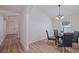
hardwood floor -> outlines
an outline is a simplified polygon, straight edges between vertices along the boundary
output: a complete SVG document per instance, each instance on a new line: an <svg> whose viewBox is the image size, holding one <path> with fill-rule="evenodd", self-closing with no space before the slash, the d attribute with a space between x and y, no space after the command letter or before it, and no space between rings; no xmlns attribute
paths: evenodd
<svg viewBox="0 0 79 59"><path fill-rule="evenodd" d="M48 40L43 40L35 42L31 44L30 43L30 48L28 52L26 53L62 53L62 51L61 47L58 47L57 44L56 46L54 41L50 41L48 44ZM19 39L17 35L7 35L7 36L0 47L0 53L24 53L25 51L22 45L21 44ZM78 49L79 45L79 44L77 45L76 43L71 49L67 48L65 49L65 53L79 53L79 47Z"/></svg>
<svg viewBox="0 0 79 59"><path fill-rule="evenodd" d="M23 47L20 42L18 37L16 36L18 35L7 35L7 36L0 47L0 52L3 53L20 53L25 52Z"/></svg>
<svg viewBox="0 0 79 59"><path fill-rule="evenodd" d="M54 46L54 41L53 43L49 43L46 41L42 40L31 44L30 47L30 48L29 52L34 53L56 53L57 51L57 53L61 52L57 50L55 44Z"/></svg>
<svg viewBox="0 0 79 59"><path fill-rule="evenodd" d="M34 43L30 44L30 48L29 53L62 53L62 48L57 46L58 45L53 44L56 42L52 41L51 40L48 44L48 40L40 40L42 41L38 41ZM67 53L79 53L79 48L78 47L79 45L75 44L72 48L66 48L64 52Z"/></svg>

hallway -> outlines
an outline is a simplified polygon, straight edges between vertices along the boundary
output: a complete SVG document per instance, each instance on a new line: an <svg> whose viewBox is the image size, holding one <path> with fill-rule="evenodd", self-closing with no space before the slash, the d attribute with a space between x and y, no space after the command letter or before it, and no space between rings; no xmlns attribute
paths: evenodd
<svg viewBox="0 0 79 59"><path fill-rule="evenodd" d="M25 52L23 47L20 42L20 40L17 35L13 34L9 34L11 35L7 35L5 39L0 47L0 52L3 53L24 53Z"/></svg>

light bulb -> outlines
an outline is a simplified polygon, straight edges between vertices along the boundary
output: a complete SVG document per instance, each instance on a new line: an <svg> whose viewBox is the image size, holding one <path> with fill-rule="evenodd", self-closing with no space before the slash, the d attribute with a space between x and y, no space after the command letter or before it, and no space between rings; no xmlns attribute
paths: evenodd
<svg viewBox="0 0 79 59"><path fill-rule="evenodd" d="M59 17L56 17L57 20L59 20Z"/></svg>

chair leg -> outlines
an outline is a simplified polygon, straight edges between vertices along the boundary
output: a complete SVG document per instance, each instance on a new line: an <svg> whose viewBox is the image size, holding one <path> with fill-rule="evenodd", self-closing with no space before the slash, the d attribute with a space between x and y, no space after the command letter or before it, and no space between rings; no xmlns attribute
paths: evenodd
<svg viewBox="0 0 79 59"><path fill-rule="evenodd" d="M76 43L76 47L78 50L78 43Z"/></svg>
<svg viewBox="0 0 79 59"><path fill-rule="evenodd" d="M74 43L72 43L72 48L74 48Z"/></svg>
<svg viewBox="0 0 79 59"><path fill-rule="evenodd" d="M74 46L77 50L79 48L78 43L73 43L72 47L74 48Z"/></svg>
<svg viewBox="0 0 79 59"><path fill-rule="evenodd" d="M77 48L79 48L78 46L78 42L77 44Z"/></svg>
<svg viewBox="0 0 79 59"><path fill-rule="evenodd" d="M55 45L57 45L56 39L55 41Z"/></svg>
<svg viewBox="0 0 79 59"><path fill-rule="evenodd" d="M72 48L70 46L69 48L69 52L72 52Z"/></svg>
<svg viewBox="0 0 79 59"><path fill-rule="evenodd" d="M65 47L62 47L62 51L64 54L65 50Z"/></svg>

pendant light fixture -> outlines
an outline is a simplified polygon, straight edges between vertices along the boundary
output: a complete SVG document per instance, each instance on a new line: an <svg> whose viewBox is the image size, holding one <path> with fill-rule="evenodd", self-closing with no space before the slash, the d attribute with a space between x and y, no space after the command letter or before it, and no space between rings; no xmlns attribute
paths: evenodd
<svg viewBox="0 0 79 59"><path fill-rule="evenodd" d="M60 11L61 5L58 5L59 9L59 15L57 16L56 17L57 20L60 20L64 18L64 17L65 16L60 14L61 10Z"/></svg>

